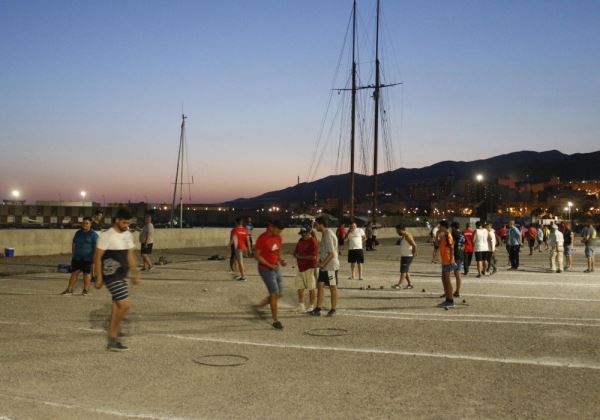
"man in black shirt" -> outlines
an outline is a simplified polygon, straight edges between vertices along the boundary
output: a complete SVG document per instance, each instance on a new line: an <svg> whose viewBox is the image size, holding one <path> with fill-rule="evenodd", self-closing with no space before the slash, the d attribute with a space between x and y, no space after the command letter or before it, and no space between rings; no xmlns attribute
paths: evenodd
<svg viewBox="0 0 600 420"><path fill-rule="evenodd" d="M564 225L563 235L564 237L564 249L565 265L564 270L566 271L572 268L572 248L574 236L573 230L572 232L571 228L571 223L567 221Z"/></svg>

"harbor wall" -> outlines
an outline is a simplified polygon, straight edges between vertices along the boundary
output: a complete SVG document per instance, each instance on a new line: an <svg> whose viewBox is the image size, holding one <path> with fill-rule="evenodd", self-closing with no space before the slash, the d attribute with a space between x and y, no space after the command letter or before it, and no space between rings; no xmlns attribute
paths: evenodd
<svg viewBox="0 0 600 420"><path fill-rule="evenodd" d="M37 256L63 254L70 254L73 235L77 231L74 229L9 229L0 231L0 248L3 254L5 248L15 248L15 256ZM158 250L163 249L170 249L193 248L226 246L229 239L230 228L194 228L192 229L157 229L155 233L154 248ZM298 227L284 229L282 234L284 243L295 243L298 239ZM395 228L379 228L377 232L378 239L396 238ZM416 237L425 237L430 233L427 228L407 228ZM265 228L256 228L253 235L255 241ZM137 248L139 233L133 232Z"/></svg>

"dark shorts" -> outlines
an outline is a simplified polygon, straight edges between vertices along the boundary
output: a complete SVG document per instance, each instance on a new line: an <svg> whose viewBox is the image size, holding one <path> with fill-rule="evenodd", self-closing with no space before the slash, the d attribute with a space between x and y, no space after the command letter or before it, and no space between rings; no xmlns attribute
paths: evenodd
<svg viewBox="0 0 600 420"><path fill-rule="evenodd" d="M321 270L319 273L318 282L320 283L324 283L325 285L329 287L333 286L337 286L338 278L338 272L337 270L333 272L329 271Z"/></svg>
<svg viewBox="0 0 600 420"><path fill-rule="evenodd" d="M529 247L532 248L536 245L535 244L536 240L534 239L529 239L528 242Z"/></svg>
<svg viewBox="0 0 600 420"><path fill-rule="evenodd" d="M351 263L356 263L363 264L364 262L364 253L362 249L353 249L348 251L348 262Z"/></svg>
<svg viewBox="0 0 600 420"><path fill-rule="evenodd" d="M90 274L91 272L91 267L92 263L87 261L71 259L71 272L81 271L85 274Z"/></svg>
<svg viewBox="0 0 600 420"><path fill-rule="evenodd" d="M151 254L153 249L153 243L151 243L146 245L142 244L141 247L141 254Z"/></svg>
<svg viewBox="0 0 600 420"><path fill-rule="evenodd" d="M128 299L128 286L127 281L123 279L124 280L115 280L111 282L106 284L107 289L108 289L112 296L112 301L120 301Z"/></svg>
<svg viewBox="0 0 600 420"><path fill-rule="evenodd" d="M413 260L413 257L411 256L407 257L401 257L400 264L400 272L403 273L408 273L410 269L410 266Z"/></svg>
<svg viewBox="0 0 600 420"><path fill-rule="evenodd" d="M259 273L262 279L270 294L276 293L281 294L283 287L283 281L282 277L281 272L277 270L267 269L263 270L259 268Z"/></svg>
<svg viewBox="0 0 600 420"><path fill-rule="evenodd" d="M344 245L344 239L340 238L338 238L338 246L340 246L340 247Z"/></svg>
<svg viewBox="0 0 600 420"><path fill-rule="evenodd" d="M489 260L487 254L489 253L487 252L475 252L475 257L477 262L482 261L487 261ZM491 256L491 253L490 254Z"/></svg>

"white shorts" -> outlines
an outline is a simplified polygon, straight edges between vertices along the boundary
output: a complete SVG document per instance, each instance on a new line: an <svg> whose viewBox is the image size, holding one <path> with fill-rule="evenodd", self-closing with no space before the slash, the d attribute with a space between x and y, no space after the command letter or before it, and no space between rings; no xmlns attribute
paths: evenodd
<svg viewBox="0 0 600 420"><path fill-rule="evenodd" d="M311 290L316 288L316 279L314 274L315 270L313 269L309 269L303 272L298 272L295 281L295 286L297 290L307 289Z"/></svg>

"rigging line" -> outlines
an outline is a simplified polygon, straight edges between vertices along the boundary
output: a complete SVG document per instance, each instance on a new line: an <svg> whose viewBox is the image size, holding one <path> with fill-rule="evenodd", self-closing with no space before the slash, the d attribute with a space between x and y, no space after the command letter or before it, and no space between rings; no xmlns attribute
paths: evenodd
<svg viewBox="0 0 600 420"><path fill-rule="evenodd" d="M330 91L329 99L326 107L326 111L322 121L317 140L313 153L309 170L307 180L312 181L313 179L313 169L315 174L318 170L318 165L317 168L313 168L322 138L323 131L325 126L331 103L333 95L333 91ZM335 86L344 53L348 39L349 34L352 20L352 13L350 13L342 47L339 55L331 86Z"/></svg>
<svg viewBox="0 0 600 420"><path fill-rule="evenodd" d="M186 153L185 155L186 161L187 183L188 189L188 197L190 203L192 201L191 188L190 170L189 159L190 152L189 149L189 143L187 139L187 129L184 135L184 136L184 139Z"/></svg>
<svg viewBox="0 0 600 420"><path fill-rule="evenodd" d="M321 149L321 152L317 161L317 162L313 176L316 177L316 174L320 166L324 155L327 148L327 142L326 140ZM332 136L332 133L335 125L335 121L337 120L339 112L340 112L340 107L338 107L338 108L334 116L333 116L329 130L325 138L329 140Z"/></svg>
<svg viewBox="0 0 600 420"><path fill-rule="evenodd" d="M330 108L333 97L333 91L331 91L329 97L328 103L327 104L325 113L323 117L315 145L313 151L312 155L311 162L307 176L307 181L309 182L313 180L313 169L316 171L314 168L315 163L317 159L317 155L320 149L319 148L322 138Z"/></svg>

